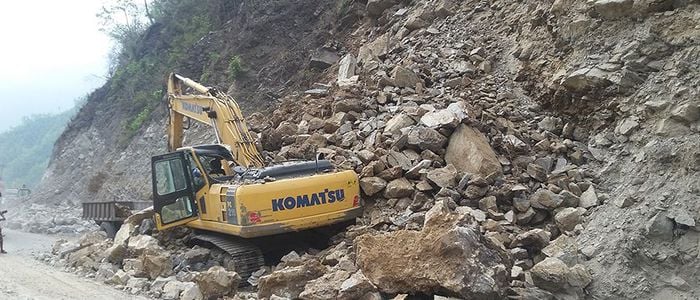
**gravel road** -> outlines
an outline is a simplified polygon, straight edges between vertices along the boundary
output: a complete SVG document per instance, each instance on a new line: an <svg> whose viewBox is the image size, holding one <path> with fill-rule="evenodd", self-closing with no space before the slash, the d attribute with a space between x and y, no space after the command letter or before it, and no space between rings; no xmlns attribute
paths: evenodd
<svg viewBox="0 0 700 300"><path fill-rule="evenodd" d="M113 288L82 277L55 269L34 259L31 254L49 251L52 244L58 237L41 235L3 229L5 237L5 248L8 254L0 254L0 299L45 299L49 300L60 299L149 299L144 297L131 295Z"/></svg>

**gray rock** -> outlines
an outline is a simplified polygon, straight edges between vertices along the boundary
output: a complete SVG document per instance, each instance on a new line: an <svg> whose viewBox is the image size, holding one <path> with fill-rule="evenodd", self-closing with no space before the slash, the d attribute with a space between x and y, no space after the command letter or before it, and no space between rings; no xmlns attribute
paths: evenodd
<svg viewBox="0 0 700 300"><path fill-rule="evenodd" d="M389 166L398 167L399 167L404 170L409 170L412 168L412 164L410 159L404 154L403 153L392 150L391 150L387 153L386 158L386 160Z"/></svg>
<svg viewBox="0 0 700 300"><path fill-rule="evenodd" d="M541 166L537 164L532 163L527 165L527 171L528 175L534 179L540 182L545 182L547 179L548 172Z"/></svg>
<svg viewBox="0 0 700 300"><path fill-rule="evenodd" d="M362 298L363 295L370 293L376 292L377 289L372 282L368 280L361 271L358 271L341 283L339 290L338 299L345 300Z"/></svg>
<svg viewBox="0 0 700 300"><path fill-rule="evenodd" d="M672 118L684 123L689 124L694 122L700 119L700 106L693 103L681 105L676 108L672 111Z"/></svg>
<svg viewBox="0 0 700 300"><path fill-rule="evenodd" d="M538 263L530 270L533 283L538 287L551 292L558 292L565 291L568 284L568 277L570 272L568 266L560 260L556 258L549 257Z"/></svg>
<svg viewBox="0 0 700 300"><path fill-rule="evenodd" d="M400 113L391 118L386 124L384 130L385 133L393 133L398 132L402 129L411 126L415 124L415 120L409 116L403 113Z"/></svg>
<svg viewBox="0 0 700 300"><path fill-rule="evenodd" d="M639 127L638 117L632 116L627 118L626 118L615 128L615 132L624 135L628 135L634 130Z"/></svg>
<svg viewBox="0 0 700 300"><path fill-rule="evenodd" d="M399 178L388 183L385 189L384 196L386 198L396 198L411 197L414 191L413 184L405 178Z"/></svg>
<svg viewBox="0 0 700 300"><path fill-rule="evenodd" d="M684 210L680 210L669 213L669 218L672 218L677 224L689 227L695 227L696 225L695 219L688 212Z"/></svg>
<svg viewBox="0 0 700 300"><path fill-rule="evenodd" d="M533 207L543 209L547 209L551 210L559 207L563 204L563 199L558 195L544 188L540 188L540 189L536 191L532 196L531 194L529 201Z"/></svg>
<svg viewBox="0 0 700 300"><path fill-rule="evenodd" d="M596 68L583 68L571 73L571 74L562 80L561 84L570 91L580 93L589 92L609 86L612 82L607 77L607 73Z"/></svg>
<svg viewBox="0 0 700 300"><path fill-rule="evenodd" d="M558 212L556 214L554 218L555 222L558 227L562 232L571 231L573 230L575 226L582 222L582 216L585 209L581 208L576 208L568 207L562 209Z"/></svg>
<svg viewBox="0 0 700 300"><path fill-rule="evenodd" d="M128 250L138 255L143 253L156 254L163 252L163 248L159 245L157 240L151 236L145 235L138 235L129 239L128 246L127 245Z"/></svg>
<svg viewBox="0 0 700 300"><path fill-rule="evenodd" d="M356 82L356 80L352 78L355 77L356 72L357 60L353 54L349 53L344 56L339 63L338 76L337 81L338 85L342 85Z"/></svg>
<svg viewBox="0 0 700 300"><path fill-rule="evenodd" d="M407 178L414 179L419 179L421 174L421 171L426 169L430 167L432 164L432 160L424 159L407 171L405 175Z"/></svg>
<svg viewBox="0 0 700 300"><path fill-rule="evenodd" d="M195 275L194 281L196 282L202 295L206 299L218 299L235 293L241 278L236 272L228 271L220 266L215 266L210 268L205 272L201 272Z"/></svg>
<svg viewBox="0 0 700 300"><path fill-rule="evenodd" d="M548 257L556 258L562 261L569 266L573 266L579 263L578 252L578 245L575 238L567 235L563 234L553 241L546 247L540 251Z"/></svg>
<svg viewBox="0 0 700 300"><path fill-rule="evenodd" d="M195 246L195 247L189 250L186 251L184 255L185 262L190 265L193 265L200 262L206 262L209 258L210 253L211 255L211 250L197 246Z"/></svg>
<svg viewBox="0 0 700 300"><path fill-rule="evenodd" d="M391 78L395 86L402 87L406 87L415 88L417 83L421 83L424 81L411 70L402 66L398 66L394 68L391 74Z"/></svg>
<svg viewBox="0 0 700 300"><path fill-rule="evenodd" d="M539 250L545 247L549 244L551 234L543 229L532 229L532 230L519 234L515 238L511 243L511 247L520 247L531 248Z"/></svg>
<svg viewBox="0 0 700 300"><path fill-rule="evenodd" d="M630 206L634 204L634 202L635 202L633 197L626 196L624 195L620 195L615 199L613 203L620 208L625 208Z"/></svg>
<svg viewBox="0 0 700 300"><path fill-rule="evenodd" d="M445 126L454 128L460 123L461 123L463 119L467 118L466 109L463 102L456 102L451 104L445 109L436 111L428 112L423 115L420 120L421 124L433 128L445 127Z"/></svg>
<svg viewBox="0 0 700 300"><path fill-rule="evenodd" d="M658 212L655 216L648 220L645 227L647 236L654 238L658 238L666 240L672 239L673 235L673 231L674 225L672 220L666 216L666 213L662 212Z"/></svg>
<svg viewBox="0 0 700 300"><path fill-rule="evenodd" d="M585 267L585 266L581 264L577 264L569 269L569 273L567 277L567 283L571 286L575 288L583 288L589 285L592 281L592 276L589 271Z"/></svg>
<svg viewBox="0 0 700 300"><path fill-rule="evenodd" d="M538 128L542 130L547 131L558 134L561 133L562 129L562 122L560 118L549 116L548 116L544 118L539 122L538 123Z"/></svg>
<svg viewBox="0 0 700 300"><path fill-rule="evenodd" d="M451 188L455 187L456 183L457 175L457 171L453 165L449 164L446 167L432 170L427 173L427 179L438 186L442 188Z"/></svg>
<svg viewBox="0 0 700 300"><path fill-rule="evenodd" d="M447 138L434 129L421 127L413 127L408 133L407 140L407 144L416 147L421 150L430 150L434 152L438 152L442 149L447 142Z"/></svg>
<svg viewBox="0 0 700 300"><path fill-rule="evenodd" d="M366 177L360 179L360 186L365 194L369 196L372 196L383 190L387 186L387 182L383 179L378 177Z"/></svg>
<svg viewBox="0 0 700 300"><path fill-rule="evenodd" d="M579 206L580 198L573 193L566 190L562 190L559 194L563 201L562 206L569 207L577 207Z"/></svg>
<svg viewBox="0 0 700 300"><path fill-rule="evenodd" d="M599 204L597 195L595 191L595 189L592 185L581 194L580 198L579 207L582 207L587 209L591 207L597 206Z"/></svg>

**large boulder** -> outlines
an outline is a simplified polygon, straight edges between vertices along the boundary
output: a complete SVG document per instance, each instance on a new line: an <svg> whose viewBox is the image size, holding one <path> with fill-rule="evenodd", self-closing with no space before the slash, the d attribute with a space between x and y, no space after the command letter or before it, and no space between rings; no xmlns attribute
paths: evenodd
<svg viewBox="0 0 700 300"><path fill-rule="evenodd" d="M493 173L502 173L501 165L495 153L484 136L479 132L465 125L460 125L450 137L445 156L446 162L455 166L458 171L478 174L485 177Z"/></svg>
<svg viewBox="0 0 700 300"><path fill-rule="evenodd" d="M235 272L229 271L220 266L213 266L205 272L198 273L195 277L195 281L198 285L205 299L217 299L224 296L235 294L237 287L242 278Z"/></svg>
<svg viewBox="0 0 700 300"><path fill-rule="evenodd" d="M426 213L423 230L419 231L404 230L378 235L367 234L356 238L357 252L357 264L367 278L383 292L391 294L400 293L416 293L432 294L438 292L469 299L499 299L505 297L505 290L509 284L509 273L511 263L507 253L481 234L471 215L451 212L444 201L438 201L434 207Z"/></svg>
<svg viewBox="0 0 700 300"><path fill-rule="evenodd" d="M325 267L316 260L311 259L306 261L301 265L291 267L287 267L275 271L268 275L261 277L258 284L258 297L263 298L270 298L271 294L292 299L299 297L299 294L303 291L306 284L308 282L322 276L326 271Z"/></svg>

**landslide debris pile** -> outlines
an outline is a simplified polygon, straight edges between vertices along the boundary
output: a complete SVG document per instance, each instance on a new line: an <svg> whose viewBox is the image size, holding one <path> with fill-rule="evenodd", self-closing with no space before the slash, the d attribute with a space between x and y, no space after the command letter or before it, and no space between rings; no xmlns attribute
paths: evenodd
<svg viewBox="0 0 700 300"><path fill-rule="evenodd" d="M348 6L364 17L356 26L354 41L337 61L327 62L326 80L301 93L287 95L271 115L255 114L249 118L250 128L261 134L261 143L266 155L280 161L323 154L341 167L358 171L366 211L329 249L287 254L278 265L261 270L251 281L256 293L238 293L236 297L279 299L379 299L429 296L471 299L697 298L699 235L697 228L700 160L697 138L700 127L700 73L700 8L697 1L455 1L445 0L402 2L387 0L372 0ZM56 246L61 260L54 260L135 292L145 292L165 298L196 299L234 294L238 276L210 250L183 248L176 231L146 235L149 225L136 222L123 228L114 243L97 238L85 245Z"/></svg>

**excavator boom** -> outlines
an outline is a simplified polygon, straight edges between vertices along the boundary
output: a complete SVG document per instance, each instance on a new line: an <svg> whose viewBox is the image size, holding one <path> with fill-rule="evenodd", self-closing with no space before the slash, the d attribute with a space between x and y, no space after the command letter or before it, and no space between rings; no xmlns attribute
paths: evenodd
<svg viewBox="0 0 700 300"><path fill-rule="evenodd" d="M174 151L182 146L184 117L209 125L214 129L218 143L230 146L233 158L238 165L246 167L255 167L259 168L264 166L264 160L256 148L255 140L250 132L237 102L230 96L213 88L206 87L186 77L171 73L168 80L168 95L170 111L169 132L169 150ZM192 88L198 94L184 94L183 85Z"/></svg>

